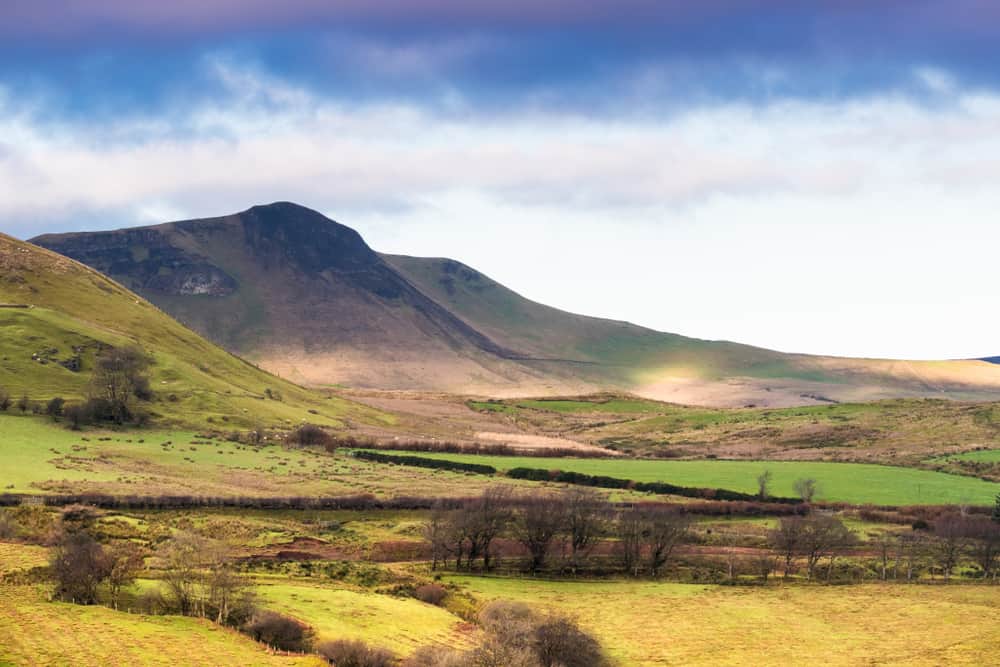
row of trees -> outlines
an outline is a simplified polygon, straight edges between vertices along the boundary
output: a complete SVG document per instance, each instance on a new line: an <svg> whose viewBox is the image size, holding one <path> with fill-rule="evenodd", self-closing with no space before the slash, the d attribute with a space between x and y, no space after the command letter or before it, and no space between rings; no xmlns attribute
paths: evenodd
<svg viewBox="0 0 1000 667"><path fill-rule="evenodd" d="M492 487L477 497L449 507L437 507L424 526L424 537L429 546L433 568L452 565L457 569L494 569L502 545L507 553L515 553L523 569L533 574L557 566L575 574L600 554L600 568L616 567L633 576L660 576L683 544L708 539L692 532L692 517L682 505L651 504L620 507L611 504L597 492L584 487L573 487L558 493L516 494L508 487ZM997 577L1000 569L1000 522L983 515L943 514L924 530L910 529L880 533L864 543L834 513L817 511L780 517L777 526L767 533L764 545L751 535L748 548L741 549L735 537L711 537L714 542L721 540L730 579L738 570L755 572L764 581L777 570L790 577L801 566L807 579L821 578L823 563L827 580L831 578L838 557L851 553L870 571L873 553L875 565L882 579L897 578L912 580L929 568L949 579L962 563L973 563L982 577ZM603 542L605 547L595 553L595 548Z"/></svg>
<svg viewBox="0 0 1000 667"><path fill-rule="evenodd" d="M622 565L626 571L638 575L644 570L656 577L668 562L675 548L687 538L691 519L677 508L666 505L617 509L598 493L590 489L575 487L559 493L536 493L516 496L509 487L491 487L480 496L451 509L436 508L424 528L424 537L430 545L434 569L453 560L457 569L472 569L478 562L484 570L490 570L495 564L494 544L501 537L511 538L520 544L527 555L527 569L534 574L545 569L557 544L563 547L566 565L572 573L577 573L595 546L606 537L617 537Z"/></svg>

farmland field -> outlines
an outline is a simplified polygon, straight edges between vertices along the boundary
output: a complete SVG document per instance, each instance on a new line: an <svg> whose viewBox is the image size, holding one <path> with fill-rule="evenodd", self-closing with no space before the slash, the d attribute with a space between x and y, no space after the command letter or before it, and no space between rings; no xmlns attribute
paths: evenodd
<svg viewBox="0 0 1000 667"><path fill-rule="evenodd" d="M488 478L442 471L386 467L340 455L330 455L314 450L289 449L276 444L255 447L182 430L71 431L42 417L0 415L0 492L26 493L55 492L96 492L116 494L187 494L237 496L348 495L366 493L389 497L398 494L450 495L465 491L474 492L490 483Z"/></svg>
<svg viewBox="0 0 1000 667"><path fill-rule="evenodd" d="M263 646L232 630L219 627L205 620L170 616L144 616L117 612L102 606L81 606L47 601L42 591L32 586L0 586L0 664L101 666L108 665L161 665L202 664L242 666L256 665L319 666L324 662L312 657L288 657L269 654Z"/></svg>
<svg viewBox="0 0 1000 667"><path fill-rule="evenodd" d="M629 667L669 664L702 665L759 665L765 655L767 664L894 665L988 664L995 661L1000 629L995 620L1000 612L1000 597L992 587L873 585L834 587L792 587L742 588L647 582L558 582L458 576L447 578L482 599L517 599L574 616L598 637L613 656ZM936 627L948 627L947 634L931 630Z"/></svg>
<svg viewBox="0 0 1000 667"><path fill-rule="evenodd" d="M503 470L520 467L570 471L648 482L660 481L682 486L721 488L750 493L756 492L756 478L764 469L773 473L772 494L779 496L794 496L794 481L809 476L819 483L818 499L825 501L890 505L942 504L954 503L990 504L1000 489L1000 484L964 476L914 469L868 464L793 461L744 461L712 460L694 461L549 458L426 453L421 452L414 455L462 462L488 464Z"/></svg>

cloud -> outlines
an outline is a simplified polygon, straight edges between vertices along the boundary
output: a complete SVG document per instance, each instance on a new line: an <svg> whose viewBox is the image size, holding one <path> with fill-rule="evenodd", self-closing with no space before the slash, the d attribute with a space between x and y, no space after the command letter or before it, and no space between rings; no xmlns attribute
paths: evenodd
<svg viewBox="0 0 1000 667"><path fill-rule="evenodd" d="M145 115L97 122L40 119L33 105L0 95L0 225L26 235L72 219L75 210L106 212L115 222L148 221L139 211L165 209L195 215L238 209L268 199L297 199L356 212L402 210L448 192L476 192L496 200L574 209L649 210L688 208L719 196L751 198L787 193L814 196L843 196L904 186L959 190L990 186L998 176L995 156L1000 150L1000 95L956 92L947 103L929 106L897 94L829 103L780 99L764 105L716 104L656 114L593 117L556 111L515 109L506 114L471 112L441 113L438 108L386 102L347 105L263 72L212 58L204 66L220 82L223 92L190 108L178 107L157 117Z"/></svg>

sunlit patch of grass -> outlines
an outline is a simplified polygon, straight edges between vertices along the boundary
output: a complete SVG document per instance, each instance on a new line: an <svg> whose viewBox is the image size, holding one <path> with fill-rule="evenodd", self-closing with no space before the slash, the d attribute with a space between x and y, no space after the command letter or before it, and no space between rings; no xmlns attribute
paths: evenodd
<svg viewBox="0 0 1000 667"><path fill-rule="evenodd" d="M905 585L729 587L630 581L598 582L556 582L499 578L447 577L482 599L516 599L576 616L622 664L639 667L668 664L703 665L794 664L856 665L877 664L924 665L956 664L979 665L994 662L1000 627L994 620L1000 612L1000 598L990 586L937 587Z"/></svg>
<svg viewBox="0 0 1000 667"><path fill-rule="evenodd" d="M102 667L106 665L156 665L169 666L199 664L240 667L252 665L310 666L317 667L325 663L313 656L280 656L270 654L265 647L236 632L199 619L168 616L147 616L114 611L102 606L85 607L66 603L48 602L39 588L24 586L0 586L0 664L33 665L79 665L85 667Z"/></svg>

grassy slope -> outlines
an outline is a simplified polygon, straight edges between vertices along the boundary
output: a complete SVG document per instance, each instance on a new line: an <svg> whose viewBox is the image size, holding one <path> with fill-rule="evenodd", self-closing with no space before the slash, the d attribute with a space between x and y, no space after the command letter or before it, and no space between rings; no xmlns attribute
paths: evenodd
<svg viewBox="0 0 1000 667"><path fill-rule="evenodd" d="M66 603L49 603L35 587L0 585L0 664L101 666L114 664L172 666L190 664L209 664L222 666L277 665L322 665L323 661L313 657L291 657L270 655L263 646L232 630L224 629L204 620L178 617L151 617L117 612L105 607L83 607Z"/></svg>
<svg viewBox="0 0 1000 667"><path fill-rule="evenodd" d="M470 408L501 414L525 428L550 435L567 435L590 443L608 445L635 455L702 457L710 454L725 458L850 460L856 462L878 462L920 466L931 456L1000 447L1000 406L942 400L908 399L856 404L833 404L777 409L721 409L695 408L625 397L595 396L560 400L509 400L501 402L471 401Z"/></svg>
<svg viewBox="0 0 1000 667"><path fill-rule="evenodd" d="M610 381L647 396L704 405L801 404L814 400L803 394L819 393L845 400L948 394L956 398L1000 397L1000 367L981 361L917 362L834 358L783 353L722 341L707 341L653 331L629 324L571 314L526 299L471 268L451 260L386 255L388 261L427 294L494 339L514 349L522 349L539 356L595 362L600 366L579 366L573 371L593 381ZM742 383L719 383L723 378L745 378Z"/></svg>
<svg viewBox="0 0 1000 667"><path fill-rule="evenodd" d="M44 400L58 394L71 399L85 396L92 361L99 344L138 344L153 355L152 381L158 398L150 408L169 422L197 425L227 417L231 423L245 426L260 422L275 424L306 420L337 426L346 418L358 420L391 420L388 416L336 397L328 399L278 379L229 354L173 320L151 304L107 278L65 257L0 234L0 303L33 305L31 309L0 308L0 384L16 396L26 393L33 399ZM34 353L56 348L55 359L68 359L74 346L84 347L84 370L76 374L53 362L43 364L31 359ZM263 399L267 387L281 394L281 401ZM166 400L172 394L177 401Z"/></svg>
<svg viewBox="0 0 1000 667"><path fill-rule="evenodd" d="M773 473L772 493L781 496L794 496L793 483L800 478L812 477L819 482L818 499L826 501L894 505L963 503L990 505L1000 489L1000 485L973 478L930 471L878 465L822 462L750 461L653 461L610 459L574 459L413 453L418 456L492 465L502 470L518 467L564 470L647 482L662 481L682 486L722 488L751 493L756 491L756 477L765 469Z"/></svg>
<svg viewBox="0 0 1000 667"><path fill-rule="evenodd" d="M358 639L377 646L384 646L400 656L409 654L418 647L429 644L462 647L469 643L469 631L458 618L443 609L408 598L398 598L366 591L310 585L299 582L278 581L261 585L259 592L269 607L289 614L309 624L315 629L319 640Z"/></svg>
<svg viewBox="0 0 1000 667"><path fill-rule="evenodd" d="M391 467L318 452L288 449L275 445L256 448L216 439L209 441L188 430L148 430L125 432L102 431L72 432L43 417L0 415L0 492L96 492L116 494L182 494L236 496L348 495L370 493L378 496L474 494L492 482L488 477L406 467Z"/></svg>
<svg viewBox="0 0 1000 667"><path fill-rule="evenodd" d="M640 667L667 664L704 665L791 664L859 665L880 664L908 665L987 664L995 660L1000 628L994 621L1000 611L1000 597L987 586L969 587L885 586L740 588L641 582L582 583L448 577L484 599L515 599L555 609L579 618L623 664ZM929 628L947 628L947 632L934 632Z"/></svg>

